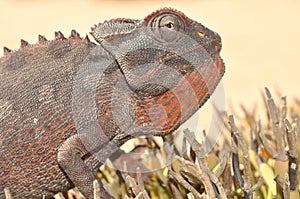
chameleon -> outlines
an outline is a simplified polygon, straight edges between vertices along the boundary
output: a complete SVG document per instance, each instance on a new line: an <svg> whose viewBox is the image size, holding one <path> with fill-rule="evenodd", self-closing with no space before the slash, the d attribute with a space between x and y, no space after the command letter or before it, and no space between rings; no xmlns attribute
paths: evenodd
<svg viewBox="0 0 300 199"><path fill-rule="evenodd" d="M225 71L225 65L220 55L222 46L220 36L200 23L189 18L181 12L172 8L160 8L141 20L122 18L108 20L92 27L90 33L94 39L94 42L87 36L82 38L77 31L73 30L67 39L59 30L52 41L39 34L37 44L30 44L22 39L20 49L13 51L4 46L4 55L0 59L0 190L0 198L4 198L4 188L8 188L14 198L52 198L55 193L77 187L86 198L93 198L93 182L96 178L96 171L125 141L138 136L163 136L171 133L192 116L209 98L220 81ZM104 189L103 196L112 197L106 195Z"/></svg>

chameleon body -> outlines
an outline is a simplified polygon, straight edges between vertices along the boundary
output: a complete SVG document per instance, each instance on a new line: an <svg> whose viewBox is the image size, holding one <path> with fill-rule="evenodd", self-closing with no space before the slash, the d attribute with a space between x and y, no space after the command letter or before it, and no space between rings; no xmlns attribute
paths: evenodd
<svg viewBox="0 0 300 199"><path fill-rule="evenodd" d="M0 192L0 198L4 198L4 188L8 188L15 198L50 198L56 193L76 186L86 198L93 198L93 190L92 183L95 178L95 170L120 146L130 138L141 135L165 135L174 131L189 118L206 102L223 75L225 68L219 53L221 49L221 40L218 34L210 30L199 23L190 19L180 12L170 8L164 8L156 11L141 20L123 19L115 19L103 22L93 27L91 33L98 44L91 42L87 37L82 39L74 29L69 38L65 38L60 32L56 32L54 40L48 41L41 35L37 44L31 45L22 40L20 49L14 52L4 48L4 55L0 60Z"/></svg>

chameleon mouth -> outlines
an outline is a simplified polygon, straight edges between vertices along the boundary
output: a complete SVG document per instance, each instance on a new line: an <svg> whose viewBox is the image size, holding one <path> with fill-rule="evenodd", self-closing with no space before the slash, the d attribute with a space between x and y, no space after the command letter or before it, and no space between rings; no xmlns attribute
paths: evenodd
<svg viewBox="0 0 300 199"><path fill-rule="evenodd" d="M156 96L169 90L173 88L177 85L181 78L182 78L186 76L181 73L175 74L172 76L172 69L170 72L169 68L162 69L159 74L156 74L157 70L154 66L154 69L150 71L149 72L148 74L144 74L143 78L137 76L135 80L140 79L140 84L135 86L135 92L143 96ZM205 77L205 74L203 74L203 68L202 66L207 69L204 71L213 71L216 75L215 84L217 84L225 72L225 65L222 58L218 55L215 56L209 59L208 64L207 62L203 65L194 67L194 69L183 69L186 70L186 75L188 75L184 78L189 78L190 75L194 74L193 71L198 71L200 76L204 75ZM144 81L141 79L147 79L146 76L150 79L152 80L150 81ZM160 80L164 80L162 81L156 81L157 79ZM165 75L168 74L167 76Z"/></svg>
<svg viewBox="0 0 300 199"><path fill-rule="evenodd" d="M225 67L222 59L218 53L212 53L208 52L206 48L198 45L191 48L186 49L182 48L179 52L169 50L163 51L159 61L142 64L132 68L128 69L125 68L124 73L128 84L133 91L139 95L145 97L150 96L154 97L159 95L177 86L180 80L186 78L195 71L198 71L200 76L204 75L204 71L209 71L211 70L216 73L218 77L222 77L225 71ZM204 68L211 68L207 70Z"/></svg>

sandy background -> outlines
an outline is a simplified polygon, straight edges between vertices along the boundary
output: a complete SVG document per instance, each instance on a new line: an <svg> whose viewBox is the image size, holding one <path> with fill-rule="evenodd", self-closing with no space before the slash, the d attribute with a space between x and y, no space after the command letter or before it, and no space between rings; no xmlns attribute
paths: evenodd
<svg viewBox="0 0 300 199"><path fill-rule="evenodd" d="M18 49L22 38L32 43L36 43L38 34L44 35L49 39L54 38L54 31L60 30L67 36L74 27L82 36L89 32L92 25L107 19L122 17L140 19L160 7L171 6L183 12L189 17L202 23L220 34L223 40L222 56L227 66L223 83L227 101L235 104L243 102L249 107L260 98L260 90L267 86L273 88L279 87L284 95L288 95L288 100L292 101L293 97L299 97L300 71L299 51L300 41L300 0L253 0L249 1L233 0L184 0L180 1L170 0L89 0L46 0L42 1L34 0L0 0L0 53L2 54L2 47L6 46L12 49Z"/></svg>

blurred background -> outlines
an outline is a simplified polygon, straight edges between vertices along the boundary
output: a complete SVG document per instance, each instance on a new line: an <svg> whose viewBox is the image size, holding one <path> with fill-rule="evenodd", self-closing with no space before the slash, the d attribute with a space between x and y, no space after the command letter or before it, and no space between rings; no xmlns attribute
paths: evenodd
<svg viewBox="0 0 300 199"><path fill-rule="evenodd" d="M288 102L295 97L299 97L300 71L300 49L300 0L253 0L249 1L231 0L133 0L36 0L0 0L0 49L1 56L3 54L3 45L15 50L19 48L20 38L36 44L38 34L42 34L48 39L54 39L54 31L60 30L65 36L69 36L71 29L75 29L83 36L89 32L91 27L95 24L112 18L123 17L137 19L141 19L158 8L167 6L175 8L183 12L189 17L201 23L220 34L223 40L222 56L226 64L226 71L223 81L223 85L227 102L237 107L241 102L251 108L255 102L260 99L260 91L266 86L274 90L278 89L282 94L287 96Z"/></svg>

